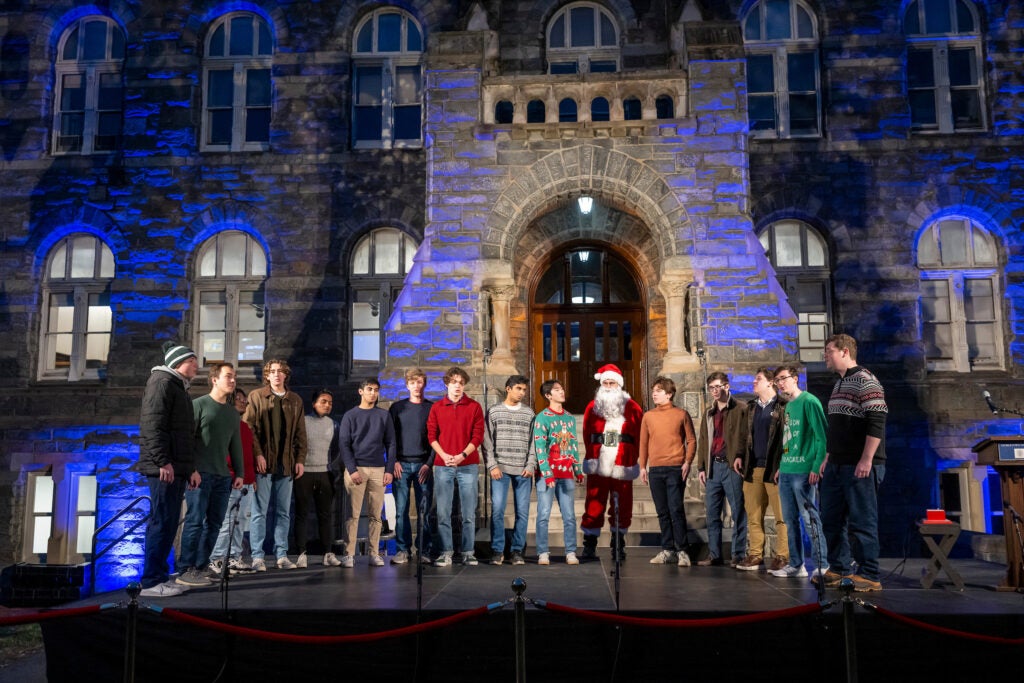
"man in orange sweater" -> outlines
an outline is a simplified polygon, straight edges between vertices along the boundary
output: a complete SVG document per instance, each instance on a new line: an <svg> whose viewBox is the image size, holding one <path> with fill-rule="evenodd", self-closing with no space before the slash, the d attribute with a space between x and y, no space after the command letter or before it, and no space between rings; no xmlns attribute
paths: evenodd
<svg viewBox="0 0 1024 683"><path fill-rule="evenodd" d="M685 483L696 451L696 437L691 417L686 411L672 404L677 387L671 379L659 376L652 385L652 400L655 408L645 414L641 423L639 457L641 482L649 485L657 513L661 534L661 551L649 561L653 564L676 564L690 567L691 561L688 552L688 532L684 506Z"/></svg>

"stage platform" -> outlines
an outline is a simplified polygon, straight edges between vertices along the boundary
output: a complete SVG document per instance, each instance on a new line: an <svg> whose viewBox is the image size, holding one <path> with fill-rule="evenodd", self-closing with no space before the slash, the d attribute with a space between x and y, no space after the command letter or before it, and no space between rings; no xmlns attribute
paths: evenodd
<svg viewBox="0 0 1024 683"><path fill-rule="evenodd" d="M530 561L524 566L423 567L422 612L417 613L418 584L415 564L371 568L362 557L354 569L316 567L235 577L229 584L227 617L222 609L223 596L217 585L170 598L140 602L247 627L291 634L322 635L373 633L430 621L513 598L512 580L524 578L526 598L609 614L623 615L661 619L719 619L786 609L819 602L816 590L806 579L778 579L764 572L741 572L727 567L689 568L648 564L657 549L633 547L617 578L605 548L600 561L567 567L559 555L547 568ZM673 628L664 623L615 625L528 604L526 611L526 674L530 681L679 681L698 676L781 676L794 680L846 680L847 665L841 592L827 591L824 602L837 602L819 613L740 625L703 624L698 628ZM515 681L514 608L510 605L438 630L370 642L330 645L268 641L224 634L174 620L149 608L140 610L135 671L137 681L229 681L350 679L354 676L388 680L453 681ZM855 598L933 625L1003 638L1024 638L1024 594L992 590L1005 575L1005 566L973 560L953 560L967 585L957 591L943 574L927 591L920 584L925 559L883 560L883 592L855 594ZM855 603L856 664L861 680L954 681L1019 665L1024 657L1024 646L973 641L901 624ZM127 609L121 608L43 623L49 681L122 681ZM125 592L103 594L68 607L124 601Z"/></svg>

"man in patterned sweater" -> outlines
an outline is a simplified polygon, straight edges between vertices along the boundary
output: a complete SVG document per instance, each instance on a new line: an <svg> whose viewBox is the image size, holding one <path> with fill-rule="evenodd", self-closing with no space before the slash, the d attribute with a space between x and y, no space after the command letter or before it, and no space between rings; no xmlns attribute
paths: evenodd
<svg viewBox="0 0 1024 683"><path fill-rule="evenodd" d="M851 544L848 536L853 536L852 557L857 563L857 573L851 576L857 592L880 590L877 492L885 473L885 430L887 410L883 387L871 372L857 364L857 343L850 335L838 334L828 338L824 351L825 365L839 375L828 404L827 457L821 469L821 517L828 550L829 569L821 578L827 587L837 587L842 577L851 575Z"/></svg>
<svg viewBox="0 0 1024 683"><path fill-rule="evenodd" d="M528 379L521 375L512 375L505 382L506 399L488 410L483 447L486 467L491 479L492 505L491 519L492 541L491 565L501 565L504 559L505 537L504 517L509 487L513 489L515 518L510 547L510 562L514 565L525 565L523 554L527 531L529 508L536 459L532 447L532 411L521 403L527 393Z"/></svg>
<svg viewBox="0 0 1024 683"><path fill-rule="evenodd" d="M575 483L583 483L584 477L577 439L577 427L575 417L564 410L566 395L563 386L555 380L547 380L541 385L540 392L548 402L548 406L534 417L533 438L538 471L537 486L537 500L536 540L539 565L550 565L548 538L549 519L553 501L557 495L563 523L563 534L567 565L578 565L579 561L576 555L576 526L574 504Z"/></svg>

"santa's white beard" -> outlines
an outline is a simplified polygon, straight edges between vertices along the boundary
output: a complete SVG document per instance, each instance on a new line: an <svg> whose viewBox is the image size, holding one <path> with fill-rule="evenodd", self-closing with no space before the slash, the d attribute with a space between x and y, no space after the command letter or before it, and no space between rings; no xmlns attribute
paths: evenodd
<svg viewBox="0 0 1024 683"><path fill-rule="evenodd" d="M622 416L624 412L624 408L627 402L630 398L629 394L620 388L613 388L599 387L595 395L594 402L594 411L606 420Z"/></svg>

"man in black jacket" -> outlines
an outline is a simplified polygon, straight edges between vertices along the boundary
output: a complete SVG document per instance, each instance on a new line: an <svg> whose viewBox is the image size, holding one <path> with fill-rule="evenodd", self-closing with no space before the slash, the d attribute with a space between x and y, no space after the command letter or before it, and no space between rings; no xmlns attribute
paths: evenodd
<svg viewBox="0 0 1024 683"><path fill-rule="evenodd" d="M141 579L143 597L168 597L180 594L185 589L169 580L168 556L171 550L179 521L182 501L186 487L198 487L201 481L199 473L195 469L194 418L191 400L188 393L189 383L196 375L199 369L196 355L190 348L167 341L163 346L164 365L153 368L143 396L140 423L140 454L135 469L146 476L151 502L151 512L146 533L144 567Z"/></svg>

